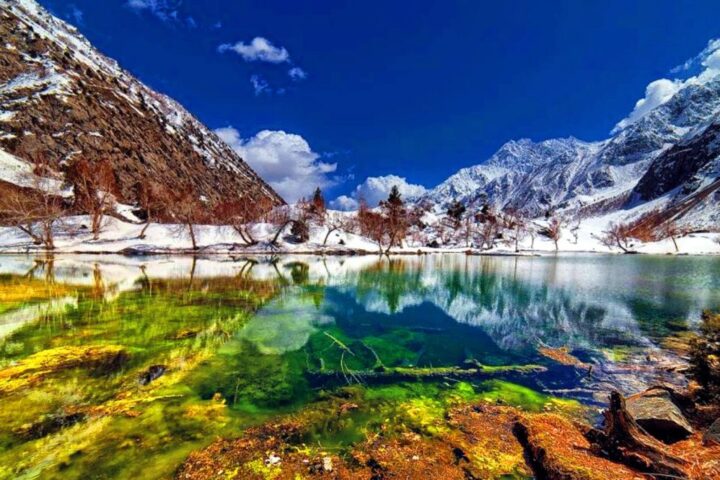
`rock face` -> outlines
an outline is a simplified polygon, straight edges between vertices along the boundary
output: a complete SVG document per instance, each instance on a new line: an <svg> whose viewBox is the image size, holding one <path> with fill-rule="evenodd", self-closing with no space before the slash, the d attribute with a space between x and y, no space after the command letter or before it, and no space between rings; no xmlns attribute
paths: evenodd
<svg viewBox="0 0 720 480"><path fill-rule="evenodd" d="M678 406L674 402L671 394L668 390L660 388L653 388L639 394L629 397L626 401L627 410L639 425L652 436L667 443L671 443L688 437L693 433L693 429Z"/></svg>
<svg viewBox="0 0 720 480"><path fill-rule="evenodd" d="M265 199L270 207L284 201L230 148L175 101L150 89L99 52L73 27L49 14L33 0L0 0L0 145L0 149L23 161L48 164L61 177L67 165L78 159L110 161L118 187L118 200L132 204L137 200L137 185L148 178L172 189L182 186L191 190L197 197L209 200L249 198L256 202ZM3 169L0 163L0 181L9 181Z"/></svg>
<svg viewBox="0 0 720 480"><path fill-rule="evenodd" d="M720 136L720 77L716 76L686 84L669 100L633 123L613 132L613 136L603 141L585 142L571 137L534 142L527 139L508 142L485 162L461 170L430 191L424 199L445 208L456 199L467 204L487 201L499 208L515 208L523 210L533 216L540 216L551 210L565 210L585 217L634 206L663 197L665 201L658 204L659 208L677 208L672 213L693 226L706 229L720 220Z"/></svg>
<svg viewBox="0 0 720 480"><path fill-rule="evenodd" d="M705 433L703 437L703 443L707 445L715 445L720 446L720 418L717 418L711 425Z"/></svg>

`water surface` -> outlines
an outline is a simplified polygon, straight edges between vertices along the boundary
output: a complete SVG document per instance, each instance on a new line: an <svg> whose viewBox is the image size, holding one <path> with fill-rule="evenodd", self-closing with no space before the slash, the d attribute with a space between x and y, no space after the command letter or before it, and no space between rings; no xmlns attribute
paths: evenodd
<svg viewBox="0 0 720 480"><path fill-rule="evenodd" d="M480 397L536 410L564 402L600 406L611 387L629 394L658 380L683 381L663 366L679 360L664 347L664 339L693 329L703 309L720 309L720 258L627 256L481 257L447 254L379 259L375 257L157 258L62 256L54 258L0 257L0 478L154 478L170 476L187 454L220 436L237 437L246 427L310 407L319 399L345 388L360 392L360 408L341 424L320 418L310 441L341 450L394 418L426 428L421 415L443 409L449 402ZM478 363L486 366L539 365L547 368L541 374L498 374L493 379L370 380L368 372L405 368L469 367ZM541 356L539 347L564 347L594 369L589 375Z"/></svg>

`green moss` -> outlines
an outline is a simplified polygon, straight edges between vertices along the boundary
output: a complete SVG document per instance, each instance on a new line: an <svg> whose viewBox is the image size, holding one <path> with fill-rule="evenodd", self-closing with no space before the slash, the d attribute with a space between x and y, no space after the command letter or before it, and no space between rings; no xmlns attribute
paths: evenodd
<svg viewBox="0 0 720 480"><path fill-rule="evenodd" d="M249 471L259 476L265 480L272 480L278 477L282 472L282 468L277 465L266 465L263 459L256 459L245 464L244 467Z"/></svg>
<svg viewBox="0 0 720 480"><path fill-rule="evenodd" d="M491 380L482 383L479 397L484 401L494 403L500 403L515 406L529 412L538 412L550 409L576 409L580 407L579 402L546 395L521 385L501 380Z"/></svg>

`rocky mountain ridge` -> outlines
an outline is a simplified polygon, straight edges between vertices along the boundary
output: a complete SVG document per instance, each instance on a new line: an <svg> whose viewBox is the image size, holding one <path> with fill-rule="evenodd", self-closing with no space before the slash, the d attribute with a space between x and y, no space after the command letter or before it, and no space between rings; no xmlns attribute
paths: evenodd
<svg viewBox="0 0 720 480"><path fill-rule="evenodd" d="M125 203L136 203L139 184L150 179L174 191L181 187L191 190L197 198L212 201L237 198L266 199L269 206L284 204L283 200L225 143L174 100L147 87L111 59L98 52L74 27L48 13L33 0L1 0L0 5L0 147L4 153L3 157L30 163L47 163L60 180L68 164L81 158L90 161L110 161L116 179L118 200ZM11 183L3 168L0 164L0 181Z"/></svg>
<svg viewBox="0 0 720 480"><path fill-rule="evenodd" d="M655 201L659 209L669 209L685 200L691 195L702 191L701 200L682 212L681 219L699 228L709 227L720 223L720 191L714 183L720 176L720 142L718 138L720 107L720 76L702 81L687 82L673 97L638 120L614 132L612 137L603 141L585 142L572 138L557 139L535 142L526 139L508 142L485 162L461 170L430 191L424 199L442 208L457 199L468 204L488 201L498 208L510 207L524 210L532 216L540 216L557 209L585 216L632 208Z"/></svg>

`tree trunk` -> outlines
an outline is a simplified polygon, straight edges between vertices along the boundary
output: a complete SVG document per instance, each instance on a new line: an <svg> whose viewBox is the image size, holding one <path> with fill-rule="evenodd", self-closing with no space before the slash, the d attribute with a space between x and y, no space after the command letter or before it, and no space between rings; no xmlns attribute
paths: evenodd
<svg viewBox="0 0 720 480"><path fill-rule="evenodd" d="M257 242L247 230L243 226L239 225L233 225L233 228L238 234L246 245L247 246L252 246L257 244Z"/></svg>
<svg viewBox="0 0 720 480"><path fill-rule="evenodd" d="M677 254L678 252L679 254L679 248L677 243L676 240L675 236L671 236L672 241L674 245Z"/></svg>
<svg viewBox="0 0 720 480"><path fill-rule="evenodd" d="M139 234L138 237L140 239L145 239L145 234L151 223L152 217L151 212L148 208L147 213L147 217L146 222Z"/></svg>
<svg viewBox="0 0 720 480"><path fill-rule="evenodd" d="M45 221L43 224L43 242L47 250L54 250L55 247L54 242L54 238L52 228L53 222L49 221Z"/></svg>
<svg viewBox="0 0 720 480"><path fill-rule="evenodd" d="M139 239L145 239L146 235L145 234L151 223L149 220L148 220L142 229L138 236Z"/></svg>
<svg viewBox="0 0 720 480"><path fill-rule="evenodd" d="M37 235L32 231L32 227L30 226L17 225L17 228L21 230L24 233L31 237L35 245L39 245L43 243L43 240L41 236Z"/></svg>
<svg viewBox="0 0 720 480"><path fill-rule="evenodd" d="M273 238L270 243L273 245L277 245L277 241L280 235L285 228L291 224L295 223L295 220L287 220L285 223L281 225Z"/></svg>
<svg viewBox="0 0 720 480"><path fill-rule="evenodd" d="M629 252L628 251L627 248L625 248L622 244L621 240L619 238L616 240L619 248L625 253Z"/></svg>
<svg viewBox="0 0 720 480"><path fill-rule="evenodd" d="M189 231L193 250L198 250L198 248L195 235L193 223L190 221L188 221L187 224Z"/></svg>
<svg viewBox="0 0 720 480"><path fill-rule="evenodd" d="M621 462L635 469L651 474L683 479L688 478L685 468L687 462L668 453L666 448L662 443L646 434L627 411L624 398L615 390L610 397L610 408L604 412L605 421L604 430L590 428L585 433L586 437L600 455L608 456L612 460Z"/></svg>
<svg viewBox="0 0 720 480"><path fill-rule="evenodd" d="M331 227L333 228L329 229L325 237L323 242L323 246L326 246L328 240L331 233L340 229L339 227Z"/></svg>

